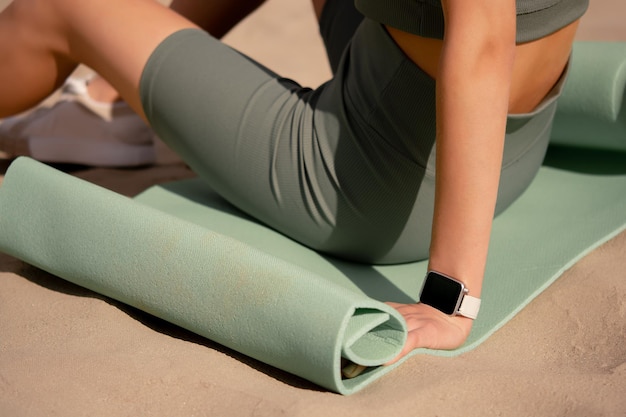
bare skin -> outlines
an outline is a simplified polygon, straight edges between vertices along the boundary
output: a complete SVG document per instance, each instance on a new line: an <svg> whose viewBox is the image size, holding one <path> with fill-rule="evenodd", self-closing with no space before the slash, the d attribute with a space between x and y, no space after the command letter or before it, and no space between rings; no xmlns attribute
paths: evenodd
<svg viewBox="0 0 626 417"><path fill-rule="evenodd" d="M520 45L514 45L514 21L476 33L483 18L462 8L476 5L453 1L443 2L447 23L457 26L446 32L446 41L427 39L389 28L389 33L409 57L437 81L437 176L434 220L429 263L429 268L461 279L470 290L471 296L480 297L501 166L506 113L526 113L537 106L558 80L568 60L577 26L576 22L543 39ZM409 329L409 340L401 356L407 353L415 346L447 349L460 346L470 333L472 320L458 316L436 315L429 306L418 304L413 306L393 305L405 316ZM486 6L495 11L495 20L505 16L514 17L515 3L506 4L485 2ZM464 52L475 48L479 52L463 57Z"/></svg>
<svg viewBox="0 0 626 417"><path fill-rule="evenodd" d="M109 81L136 112L143 116L138 91L140 76L149 56L159 43L173 32L185 28L198 28L195 24L151 0L138 0L130 2L116 0L108 5L104 2L80 2L73 0L46 1L34 0L15 0L0 16L0 51L10 64L0 65L0 86L4 100L0 99L0 117L16 114L33 106L59 87L79 63L83 63L95 70ZM115 22L120 30L112 31L106 22Z"/></svg>
<svg viewBox="0 0 626 417"><path fill-rule="evenodd" d="M561 75L568 60L577 27L580 22L576 21L550 35L538 40L516 45L515 56L509 101L509 113L524 113L533 110L551 89ZM389 33L412 61L433 78L437 75L443 44L441 40L420 37L391 27L386 27Z"/></svg>
<svg viewBox="0 0 626 417"><path fill-rule="evenodd" d="M515 52L515 59L509 99L509 114L529 112L537 106L554 85L562 73L568 59L579 22L575 21L569 25L550 35L541 39L526 43L516 45ZM422 37L387 26L389 34L408 57L431 77L436 78L440 63L443 40ZM319 21L326 0L312 0L314 11Z"/></svg>
<svg viewBox="0 0 626 417"><path fill-rule="evenodd" d="M507 112L528 110L538 103L561 73L570 50L575 24L543 40L525 45L515 46L515 0L443 0L446 28L445 41L431 41L391 29L390 33L409 57L437 80L437 178L432 240L429 267L464 281L472 296L480 296L499 179ZM199 26L151 0L15 0L0 16L0 56L6 57L0 67L0 117L17 113L34 105L58 87L80 61L104 76L138 114L143 115L138 89L140 77L150 54L167 36L181 29ZM451 318L424 304L394 305L407 321L409 337L401 356L418 347L449 349L460 346L466 340L473 321L457 316ZM319 13L324 2L314 1L314 9ZM117 30L112 30L108 22L115 22Z"/></svg>
<svg viewBox="0 0 626 417"><path fill-rule="evenodd" d="M517 45L509 107L509 114L529 112L540 102L558 79L569 57L570 48L579 22L577 21L549 36L532 42ZM208 2L199 2L192 0L173 0L170 8L195 23L219 39L256 8L266 0L253 0L234 2L227 0ZM436 78L443 43L441 40L421 37L390 27L386 27L389 33L408 56L431 77ZM91 97L98 101L109 102L121 100L119 93L104 79L98 76L89 83L88 90ZM314 12L319 21L326 0L312 0ZM545 50L551 50L552 54L545 54Z"/></svg>
<svg viewBox="0 0 626 417"><path fill-rule="evenodd" d="M527 43L515 45L515 2L511 0L470 2L462 0L443 0L446 23L445 41L418 36L387 26L387 30L396 43L412 61L437 81L437 187L429 268L461 279L470 290L471 295L480 297L502 158L506 114L530 112L539 104L560 77L568 60L577 27L577 21L542 39ZM459 316L449 317L423 304L412 305L389 303L403 314L409 329L409 337L404 349L395 361L417 347L451 349L460 346L469 334L473 321ZM326 0L313 0L314 12L320 17Z"/></svg>
<svg viewBox="0 0 626 417"><path fill-rule="evenodd" d="M217 38L221 38L227 33L236 25L262 4L266 0L239 0L235 2L231 0L213 0L209 2L193 0L173 0L170 5L170 9L178 13ZM101 76L97 75L87 85L88 95L95 100L107 103L112 103L118 101L122 101L122 98L116 89Z"/></svg>
<svg viewBox="0 0 626 417"><path fill-rule="evenodd" d="M540 40L518 45L512 45L514 22L488 29L483 33L477 31L483 18L463 8L477 5L462 1L443 1L447 24L454 25L454 30L447 30L445 41L424 38L388 27L389 33L413 62L438 81L437 89L437 186L429 268L461 279L470 290L471 295L480 297L502 158L506 114L529 112L535 108L552 88L561 75L568 60L578 21ZM470 333L472 320L458 316L446 316L425 305L407 305L391 304L403 314L409 328L409 340L399 358L417 346L445 349L459 347ZM496 11L490 22L497 21L503 16L513 17L515 2L508 5L486 1L486 6ZM475 48L478 52L471 56L463 56L463 52ZM501 40L508 38L508 45Z"/></svg>

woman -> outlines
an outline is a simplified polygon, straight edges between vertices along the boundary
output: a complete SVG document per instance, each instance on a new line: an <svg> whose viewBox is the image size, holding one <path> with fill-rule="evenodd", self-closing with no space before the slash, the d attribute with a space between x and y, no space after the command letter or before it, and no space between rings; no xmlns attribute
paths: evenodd
<svg viewBox="0 0 626 417"><path fill-rule="evenodd" d="M11 158L25 155L47 163L64 163L103 167L132 167L177 162L179 158L164 148L145 121L124 102L115 88L99 75L86 77L69 77L62 87L57 101L39 107L32 111L0 121L0 152ZM265 0L213 0L209 1L185 0L172 0L169 7L217 38L221 38L243 19L262 4Z"/></svg>
<svg viewBox="0 0 626 417"><path fill-rule="evenodd" d="M394 306L405 316L410 333L402 355L417 347L448 349L460 346L469 334L478 307L493 215L507 207L530 183L543 158L578 19L585 12L588 0L490 0L356 1L357 11L350 0L313 1L335 76L314 92L278 76L215 40L188 20L151 1L16 0L0 17L0 117L14 114L37 103L62 83L79 61L88 65L108 79L127 101L192 168L226 199L270 226L315 249L352 260L375 263L407 262L428 257L433 279L465 284L471 311L444 312L426 295L419 304Z"/></svg>

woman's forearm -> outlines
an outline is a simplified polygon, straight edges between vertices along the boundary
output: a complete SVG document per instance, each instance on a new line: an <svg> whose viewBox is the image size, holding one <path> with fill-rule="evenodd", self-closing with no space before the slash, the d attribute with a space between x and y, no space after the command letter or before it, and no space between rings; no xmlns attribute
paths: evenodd
<svg viewBox="0 0 626 417"><path fill-rule="evenodd" d="M515 49L515 2L510 0L471 2L451 0L443 3L446 14L446 31L437 81L437 158L435 206L429 268L448 274L464 282L474 297L480 294L497 194L504 142L509 94Z"/></svg>

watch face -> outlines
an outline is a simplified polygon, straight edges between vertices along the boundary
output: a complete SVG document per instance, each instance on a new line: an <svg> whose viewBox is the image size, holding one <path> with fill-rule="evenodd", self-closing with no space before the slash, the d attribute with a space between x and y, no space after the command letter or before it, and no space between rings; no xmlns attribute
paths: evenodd
<svg viewBox="0 0 626 417"><path fill-rule="evenodd" d="M455 280L435 272L430 271L427 276L420 296L420 302L431 306L449 315L455 314L463 291L463 284Z"/></svg>

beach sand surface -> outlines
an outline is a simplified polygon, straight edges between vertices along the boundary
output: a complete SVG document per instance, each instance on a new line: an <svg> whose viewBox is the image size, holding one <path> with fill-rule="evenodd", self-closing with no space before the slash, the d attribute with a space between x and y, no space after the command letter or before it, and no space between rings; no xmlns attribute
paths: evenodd
<svg viewBox="0 0 626 417"><path fill-rule="evenodd" d="M585 416L626 416L626 233L622 233L580 261L501 329L475 350L451 359L420 354L359 393L346 397L326 391L308 382L248 358L177 327L62 280L8 256L0 254L0 417L52 416L363 416ZM310 5L307 0L271 0L230 34L225 40L279 73L315 88L330 74ZM74 169L72 174L131 197L154 184L193 176L183 164L175 162L144 169ZM622 0L594 0L579 29L579 40L626 40L626 3ZM0 173L5 171L9 161L0 158ZM0 9L9 1L0 0Z"/></svg>

